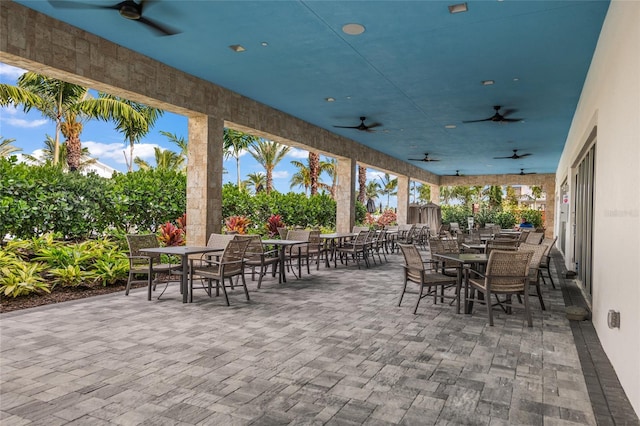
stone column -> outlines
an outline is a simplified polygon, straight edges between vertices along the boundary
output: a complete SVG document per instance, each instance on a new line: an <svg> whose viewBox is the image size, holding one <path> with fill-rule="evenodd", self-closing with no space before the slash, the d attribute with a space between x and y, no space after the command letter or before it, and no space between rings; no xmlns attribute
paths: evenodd
<svg viewBox="0 0 640 426"><path fill-rule="evenodd" d="M431 184L430 186L431 188L431 202L432 202L439 205L440 203L440 186Z"/></svg>
<svg viewBox="0 0 640 426"><path fill-rule="evenodd" d="M337 232L351 232L355 222L355 198L356 172L357 164L355 159L341 157L337 159L337 186L336 201L337 205L336 218L336 228Z"/></svg>
<svg viewBox="0 0 640 426"><path fill-rule="evenodd" d="M188 129L187 207L187 242L191 245L205 245L210 234L214 232L221 233L222 221L222 182L223 160L223 137L224 121L214 117L203 115L189 116Z"/></svg>
<svg viewBox="0 0 640 426"><path fill-rule="evenodd" d="M410 180L408 176L399 175L397 178L398 183L397 190L397 220L398 224L407 224L409 211L410 191Z"/></svg>
<svg viewBox="0 0 640 426"><path fill-rule="evenodd" d="M545 238L553 238L555 225L555 195L556 189L555 180L555 176L551 175L549 177L545 177L542 188L546 195L545 206L545 220L544 224L545 230Z"/></svg>

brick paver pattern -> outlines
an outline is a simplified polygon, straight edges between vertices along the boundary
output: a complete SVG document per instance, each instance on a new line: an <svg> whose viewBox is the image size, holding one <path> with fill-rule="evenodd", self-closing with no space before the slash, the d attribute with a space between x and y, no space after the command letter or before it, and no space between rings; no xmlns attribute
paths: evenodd
<svg viewBox="0 0 640 426"><path fill-rule="evenodd" d="M160 300L147 301L145 288L127 295L116 294L2 315L0 421L4 426L25 424L146 425L388 425L469 424L596 425L568 319L565 315L561 290L543 286L547 311L541 311L536 298L531 298L534 326L528 329L520 309L509 315L495 309L495 327L488 327L485 306L477 306L473 315L455 314L455 307L424 298L416 315L412 315L415 294L406 295L402 307L396 307L402 284L401 256L394 254L383 264L360 270L354 265L315 269L298 280L290 274L288 283L280 284L268 274L260 290L249 280L251 302L247 302L241 289L230 292L231 308L225 305L223 296L210 298L201 289L194 294L194 304L182 304L177 285L171 285Z"/></svg>

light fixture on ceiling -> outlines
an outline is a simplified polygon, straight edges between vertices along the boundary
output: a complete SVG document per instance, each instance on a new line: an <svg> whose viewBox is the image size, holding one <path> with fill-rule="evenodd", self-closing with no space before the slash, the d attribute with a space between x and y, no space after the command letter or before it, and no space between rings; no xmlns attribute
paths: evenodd
<svg viewBox="0 0 640 426"><path fill-rule="evenodd" d="M448 8L451 14L459 13L468 11L467 2L453 5L449 5Z"/></svg>
<svg viewBox="0 0 640 426"><path fill-rule="evenodd" d="M483 80L482 83L482 85L487 86L492 85L496 82L493 80Z"/></svg>
<svg viewBox="0 0 640 426"><path fill-rule="evenodd" d="M261 46L266 47L268 46L268 43L264 41L262 43L261 41Z"/></svg>
<svg viewBox="0 0 640 426"><path fill-rule="evenodd" d="M444 126L446 127L444 128L449 129L454 129L458 126L451 124L449 124Z"/></svg>
<svg viewBox="0 0 640 426"><path fill-rule="evenodd" d="M234 51L237 52L243 52L247 50L241 45L237 44L238 45L230 45L229 48Z"/></svg>
<svg viewBox="0 0 640 426"><path fill-rule="evenodd" d="M363 25L355 23L348 23L350 24L346 24L342 27L342 31L346 34L351 35L358 35L362 34L365 30L365 28Z"/></svg>
<svg viewBox="0 0 640 426"><path fill-rule="evenodd" d="M518 82L519 80L520 79L516 77L514 78L513 79L514 82Z"/></svg>
<svg viewBox="0 0 640 426"><path fill-rule="evenodd" d="M330 102L334 102L335 100L336 99L332 97L329 97L325 98L325 101Z"/></svg>

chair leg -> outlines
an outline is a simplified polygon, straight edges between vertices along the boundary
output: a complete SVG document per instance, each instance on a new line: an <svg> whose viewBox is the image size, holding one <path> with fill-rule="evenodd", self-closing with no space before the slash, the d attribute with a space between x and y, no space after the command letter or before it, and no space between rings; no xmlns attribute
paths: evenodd
<svg viewBox="0 0 640 426"><path fill-rule="evenodd" d="M148 301L151 301L152 293L153 275L154 274L149 273L148 277Z"/></svg>
<svg viewBox="0 0 640 426"><path fill-rule="evenodd" d="M418 300L417 298L416 304L414 308L413 314L415 315L417 312L418 307L421 299L422 299L423 295L424 284L420 284L420 290L418 296Z"/></svg>
<svg viewBox="0 0 640 426"><path fill-rule="evenodd" d="M129 296L129 293L132 281L134 277L134 273L133 275L130 270L129 274L126 288L125 293L125 295Z"/></svg>
<svg viewBox="0 0 640 426"><path fill-rule="evenodd" d="M494 326L491 299L491 294L487 292L485 302L487 309L488 313L489 323L490 326Z"/></svg>
<svg viewBox="0 0 640 426"><path fill-rule="evenodd" d="M227 306L231 306L230 305L227 292L226 289L226 287L224 283L224 279L223 277L221 281L217 281L217 286L221 286L225 297L225 299Z"/></svg>
<svg viewBox="0 0 640 426"><path fill-rule="evenodd" d="M259 289L261 288L261 284L263 277L266 273L265 269L264 271L265 265L263 264L261 264L260 272L259 275L257 288Z"/></svg>
<svg viewBox="0 0 640 426"><path fill-rule="evenodd" d="M240 276L242 280L242 284L244 288L244 290L246 297L247 301L251 300L250 299L248 289L246 285L245 277L244 274L241 274Z"/></svg>
<svg viewBox="0 0 640 426"><path fill-rule="evenodd" d="M407 282L406 276L405 276L403 288L401 295L399 299L398 307L399 306L400 308L402 300L406 290Z"/></svg>
<svg viewBox="0 0 640 426"><path fill-rule="evenodd" d="M532 327L532 317L529 304L529 294L528 285L525 285L524 298L525 315L527 319L528 325L528 327Z"/></svg>

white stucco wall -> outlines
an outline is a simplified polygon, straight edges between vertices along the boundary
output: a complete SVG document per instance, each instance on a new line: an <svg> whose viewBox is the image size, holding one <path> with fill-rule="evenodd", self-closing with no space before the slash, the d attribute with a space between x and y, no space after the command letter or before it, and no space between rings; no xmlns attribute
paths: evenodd
<svg viewBox="0 0 640 426"><path fill-rule="evenodd" d="M578 158L593 127L597 126L595 178L593 256L593 322L599 338L636 413L640 414L640 282L638 271L640 264L640 1L613 1L610 6L572 124L557 173L556 188L568 177L571 185L571 167ZM621 329L610 329L607 324L607 313L611 309L621 312ZM572 235L568 234L565 255L568 269L572 269Z"/></svg>

